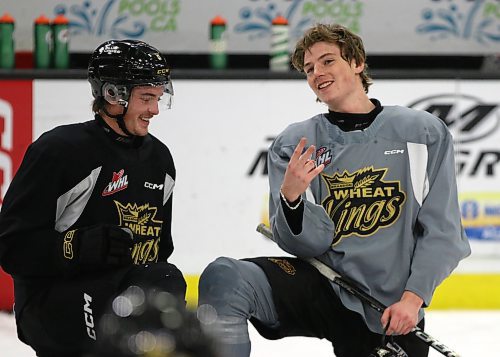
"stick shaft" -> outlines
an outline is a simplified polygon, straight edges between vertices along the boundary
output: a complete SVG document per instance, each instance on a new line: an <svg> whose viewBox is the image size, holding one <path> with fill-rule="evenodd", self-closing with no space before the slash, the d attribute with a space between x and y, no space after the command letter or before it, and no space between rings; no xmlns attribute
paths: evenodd
<svg viewBox="0 0 500 357"><path fill-rule="evenodd" d="M306 260L316 268L320 273L331 281L362 301L377 311L383 313L386 308L386 306L372 296L366 293L362 290L352 281L343 277L328 266L316 259L312 258ZM447 357L460 357L458 353L455 352L416 326L410 333L415 334L420 340ZM261 223L257 227L257 231L271 240L273 236L272 231L265 225Z"/></svg>

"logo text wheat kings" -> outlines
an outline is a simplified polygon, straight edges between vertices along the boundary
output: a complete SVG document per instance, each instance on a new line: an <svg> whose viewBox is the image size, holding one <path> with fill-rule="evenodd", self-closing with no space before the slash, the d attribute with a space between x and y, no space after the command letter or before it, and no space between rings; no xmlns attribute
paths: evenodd
<svg viewBox="0 0 500 357"><path fill-rule="evenodd" d="M370 166L351 173L345 171L341 173L336 172L331 176L325 174L321 176L329 192L327 197L321 203L336 226L335 235L332 245L338 244L341 240L354 234L361 237L368 237L381 228L391 226L399 216L406 197L405 193L401 190L399 181L388 181L383 179L387 172L387 168L376 169Z"/></svg>

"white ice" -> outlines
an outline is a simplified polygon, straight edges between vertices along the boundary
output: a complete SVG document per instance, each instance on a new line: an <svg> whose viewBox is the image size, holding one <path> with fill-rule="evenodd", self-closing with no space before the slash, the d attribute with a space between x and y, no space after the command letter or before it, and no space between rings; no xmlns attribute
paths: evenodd
<svg viewBox="0 0 500 357"><path fill-rule="evenodd" d="M500 356L500 310L488 311L432 311L427 311L426 332L464 357L489 357ZM331 346L326 340L298 337L288 338L276 341L269 341L261 338L252 327L250 333L252 341L252 357L286 356L291 357L333 357ZM34 357L35 353L27 346L20 342L17 338L14 319L12 314L0 313L0 356L5 357ZM438 352L431 349L430 357L444 356Z"/></svg>

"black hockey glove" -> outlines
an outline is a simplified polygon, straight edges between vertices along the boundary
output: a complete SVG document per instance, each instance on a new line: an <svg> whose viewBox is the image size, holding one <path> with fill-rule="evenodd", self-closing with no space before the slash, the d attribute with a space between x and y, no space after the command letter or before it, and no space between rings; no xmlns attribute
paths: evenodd
<svg viewBox="0 0 500 357"><path fill-rule="evenodd" d="M398 345L394 342L387 342L382 346L378 347L368 356L371 357L408 357L408 356L404 350Z"/></svg>
<svg viewBox="0 0 500 357"><path fill-rule="evenodd" d="M384 333L382 337L381 346L377 347L374 351L372 351L369 357L408 357L407 353L394 341L393 336L387 336L386 333L390 323L390 319L389 321L384 329Z"/></svg>
<svg viewBox="0 0 500 357"><path fill-rule="evenodd" d="M110 266L123 266L132 264L131 249L133 245L133 235L130 229L112 225L98 225L64 232L61 252L66 266L81 271L87 271L101 269Z"/></svg>

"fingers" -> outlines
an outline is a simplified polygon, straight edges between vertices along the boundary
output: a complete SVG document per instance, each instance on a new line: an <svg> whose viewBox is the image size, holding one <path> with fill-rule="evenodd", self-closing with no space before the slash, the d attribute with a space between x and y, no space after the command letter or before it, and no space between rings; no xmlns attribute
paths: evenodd
<svg viewBox="0 0 500 357"><path fill-rule="evenodd" d="M387 327L388 330L390 328L390 326L387 326L387 325L391 318L390 313L390 308L387 308L382 315L381 320L380 319L383 328L385 329Z"/></svg>
<svg viewBox="0 0 500 357"><path fill-rule="evenodd" d="M310 159L313 155L315 151L315 147L316 146L312 145L307 148L307 150L299 157L299 161L303 162L305 164L309 161L315 161Z"/></svg>
<svg viewBox="0 0 500 357"><path fill-rule="evenodd" d="M387 328L386 333L388 335L403 335L407 334L412 331L416 324L416 320L409 316L402 314L395 309L391 309L391 307L385 310L381 318L381 323L384 328Z"/></svg>
<svg viewBox="0 0 500 357"><path fill-rule="evenodd" d="M314 145L309 146L304 152L304 150L307 140L304 136L296 146L288 164L281 187L281 191L287 199L292 202L300 196L307 188L312 180L323 171L325 165L323 164L316 167L316 162L313 157L316 149Z"/></svg>
<svg viewBox="0 0 500 357"><path fill-rule="evenodd" d="M305 146L308 140L304 137L302 137L299 142L295 148L293 153L290 159L290 163L302 163L302 165L305 165L308 160L310 160L311 156L314 154L315 150L315 146L313 145L310 146L304 151Z"/></svg>
<svg viewBox="0 0 500 357"><path fill-rule="evenodd" d="M308 159L305 164L304 167L308 173L315 169L316 167L316 162L314 160Z"/></svg>
<svg viewBox="0 0 500 357"><path fill-rule="evenodd" d="M316 162L314 161L313 160L314 165L313 169L309 172L309 174L311 177L311 179L315 177L324 170L325 166L324 164L320 164L319 166L316 166Z"/></svg>
<svg viewBox="0 0 500 357"><path fill-rule="evenodd" d="M301 156L305 146L307 142L307 139L304 137L302 137L299 142L295 148L293 153L290 159L290 163L298 161Z"/></svg>

